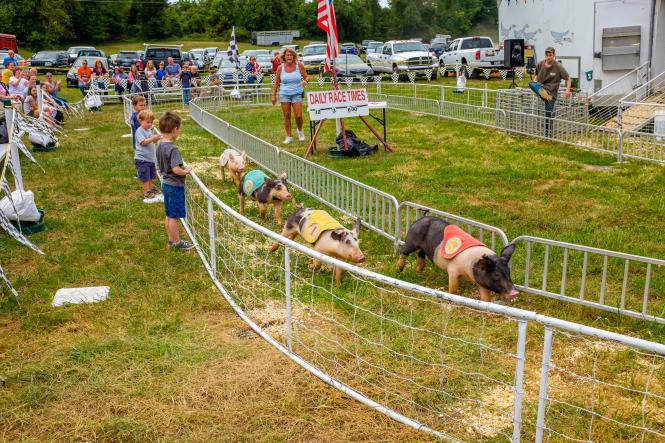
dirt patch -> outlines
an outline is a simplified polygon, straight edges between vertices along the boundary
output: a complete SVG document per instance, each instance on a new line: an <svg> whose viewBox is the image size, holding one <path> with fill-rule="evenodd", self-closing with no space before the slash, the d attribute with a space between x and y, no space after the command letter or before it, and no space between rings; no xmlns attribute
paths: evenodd
<svg viewBox="0 0 665 443"><path fill-rule="evenodd" d="M207 174L215 172L219 169L219 163L218 158L214 157L205 157L199 161L188 162L187 165L191 166L194 172L198 174Z"/></svg>
<svg viewBox="0 0 665 443"><path fill-rule="evenodd" d="M550 189L555 186L564 184L568 180L562 179L558 179L554 180L546 180L539 183L534 186L533 189L537 191L546 191Z"/></svg>
<svg viewBox="0 0 665 443"><path fill-rule="evenodd" d="M473 423L467 431L486 437L493 437L499 434L503 430L512 426L512 409L514 405L514 391L509 387L502 385L498 385L492 389L479 399L482 405L477 414L475 405L461 412L462 421Z"/></svg>
<svg viewBox="0 0 665 443"><path fill-rule="evenodd" d="M613 166L592 165L583 165L583 168L586 170L594 171L609 172L615 169Z"/></svg>

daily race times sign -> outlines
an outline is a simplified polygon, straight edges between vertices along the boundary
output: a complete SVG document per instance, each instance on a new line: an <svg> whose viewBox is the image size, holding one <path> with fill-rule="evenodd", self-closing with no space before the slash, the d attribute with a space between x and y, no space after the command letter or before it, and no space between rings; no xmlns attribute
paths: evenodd
<svg viewBox="0 0 665 443"><path fill-rule="evenodd" d="M316 121L326 119L333 119L369 115L369 108L367 92L363 89L347 89L349 90L316 91L307 93L308 110L310 119Z"/></svg>

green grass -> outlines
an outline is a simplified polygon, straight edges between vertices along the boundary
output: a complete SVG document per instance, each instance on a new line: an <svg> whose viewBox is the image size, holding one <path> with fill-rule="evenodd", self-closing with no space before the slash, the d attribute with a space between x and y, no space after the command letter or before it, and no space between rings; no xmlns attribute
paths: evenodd
<svg viewBox="0 0 665 443"><path fill-rule="evenodd" d="M26 182L46 211L49 230L31 238L48 253L44 258L0 235L0 261L23 296L20 307L9 296L0 301L0 373L7 381L0 407L10 413L0 417L0 438L11 440L52 440L97 439L104 441L199 440L428 440L326 387L271 350L232 314L210 281L196 254L166 253L162 207L142 204L134 173L120 106L106 106L104 112L68 122L60 150L38 157L47 173L23 161ZM333 124L324 127L319 148L312 160L398 197L499 226L510 236L529 234L655 257L663 257L663 174L660 166L637 162L615 165L613 159L567 146L505 135L488 128L389 110L389 139L396 151L347 161L327 158L324 147L333 143ZM512 366L506 355L461 342L445 341L376 319L377 311L401 322L485 343L503 352L515 351L515 324L501 317L489 317L467 309L442 306L426 298L405 303L402 295L346 277L340 288L332 288L329 268L312 275L305 255L293 253L295 314L301 343L317 346L320 355L299 347L302 356L327 368L324 358L336 358L339 364L329 370L399 410L404 402L347 376L349 367L379 386L395 383L370 365L380 363L393 372L448 391L447 396L404 385L421 405L443 409L461 406L454 396L479 396L486 402L506 394L494 386L449 370L442 373L367 345L330 322L317 320L304 306L310 306L391 349L429 360L440 358L457 368L477 370L510 383ZM270 305L282 309L280 297L264 283L279 287L281 253L268 253L264 238L235 225L226 226L235 234L219 236L219 249L231 257L244 256L250 246L260 260L254 268L240 270L232 260L219 259L232 270L219 274L253 318L260 318ZM633 374L649 372L640 355L618 352L603 353L591 345L557 336L555 360L566 359L571 368L590 375L589 355L604 362L596 374L644 386L645 378ZM218 179L217 158L225 146L185 117L180 145L184 157L221 199L237 209L235 187ZM523 295L515 306L657 341L664 328L554 301ZM363 229L360 240L367 258L366 268L431 287L446 288L446 276L430 264L422 274L415 273L413 257L402 274L396 274L391 243ZM219 112L224 119L279 146L283 136L278 108L254 108ZM533 431L543 328L529 326L525 413L525 440ZM50 308L50 300L57 287L111 285L111 299L97 305ZM558 397L586 401L593 395L588 384L575 384L562 375L552 384ZM356 361L332 342L327 349L311 327L315 327L367 356L367 362ZM249 204L247 216L278 232L272 216L261 222L255 204ZM346 122L366 141L372 138L357 122ZM441 419L425 412L406 410L439 425ZM602 427L597 440L611 441L611 427ZM458 434L477 439L479 435L450 423ZM584 432L588 422L572 422L570 432ZM641 414L626 406L625 421L641 418ZM295 192L296 201L320 207L314 200ZM559 407L552 412L568 419L576 413ZM477 297L475 288L464 284L461 294ZM306 145L297 143L287 149L301 155ZM81 94L72 88L64 94L74 101ZM659 365L653 377L660 383L665 375ZM588 167L612 166L608 172ZM350 303L366 309L354 311Z"/></svg>

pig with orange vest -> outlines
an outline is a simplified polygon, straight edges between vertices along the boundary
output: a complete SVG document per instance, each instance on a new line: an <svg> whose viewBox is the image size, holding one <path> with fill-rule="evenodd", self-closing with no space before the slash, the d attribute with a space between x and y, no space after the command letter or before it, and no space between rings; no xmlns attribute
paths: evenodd
<svg viewBox="0 0 665 443"><path fill-rule="evenodd" d="M426 215L416 221L408 230L405 242L401 249L401 255L397 265L398 271L402 271L405 265L406 257L412 253L417 251L417 264L416 269L419 273L424 269L426 256L438 267L448 273L449 281L448 293L457 293L460 278L466 279L476 284L480 292L481 301L490 301L490 292L498 293L508 300L513 301L519 293L516 289L511 279L509 264L510 259L516 247L512 244L506 246L499 256L492 250L457 226L448 223L440 218Z"/></svg>

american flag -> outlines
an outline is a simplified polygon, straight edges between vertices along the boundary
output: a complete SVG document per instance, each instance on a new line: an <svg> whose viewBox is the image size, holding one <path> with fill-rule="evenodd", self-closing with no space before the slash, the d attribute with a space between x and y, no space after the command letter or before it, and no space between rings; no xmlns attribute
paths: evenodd
<svg viewBox="0 0 665 443"><path fill-rule="evenodd" d="M239 63L238 52L237 44L235 34L235 27L233 27L228 48L227 54L229 58L229 60L237 64Z"/></svg>
<svg viewBox="0 0 665 443"><path fill-rule="evenodd" d="M324 71L331 71L331 60L333 60L337 57L339 52L338 43L338 35L334 10L333 4L333 0L318 0L318 8L317 23L318 27L326 33L327 37L327 51Z"/></svg>

